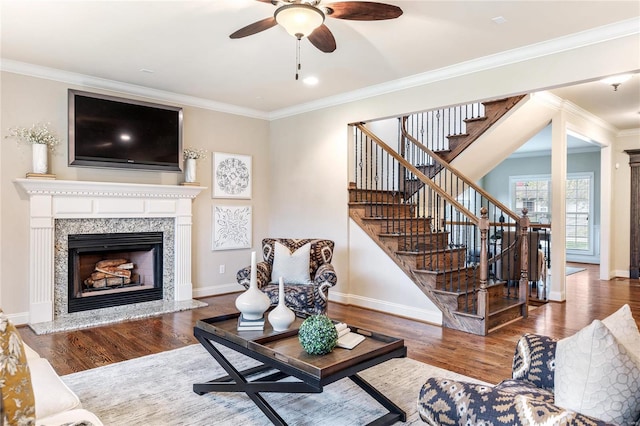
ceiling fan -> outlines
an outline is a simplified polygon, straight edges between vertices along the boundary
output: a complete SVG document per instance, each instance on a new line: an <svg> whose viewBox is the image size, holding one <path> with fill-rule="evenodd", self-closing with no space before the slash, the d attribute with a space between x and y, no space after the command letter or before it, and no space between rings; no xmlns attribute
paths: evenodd
<svg viewBox="0 0 640 426"><path fill-rule="evenodd" d="M325 4L320 4L322 0L256 0L265 3L271 3L277 7L273 16L253 23L242 28L231 34L229 38L236 39L241 38L255 34L280 24L293 36L299 40L305 37L317 48L323 52L330 53L336 49L336 42L332 33L324 23L325 17L340 19L366 21L395 19L402 15L403 10L396 6L382 3L367 1L344 1Z"/></svg>

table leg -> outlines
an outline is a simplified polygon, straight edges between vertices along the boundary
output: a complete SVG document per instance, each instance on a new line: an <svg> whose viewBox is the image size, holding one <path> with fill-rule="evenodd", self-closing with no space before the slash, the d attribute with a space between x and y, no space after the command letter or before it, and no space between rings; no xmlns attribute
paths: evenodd
<svg viewBox="0 0 640 426"><path fill-rule="evenodd" d="M371 425L390 425L398 421L406 422L406 413L398 406L384 395L377 389L357 374L349 376L350 379L389 411L389 413L368 424Z"/></svg>
<svg viewBox="0 0 640 426"><path fill-rule="evenodd" d="M286 426L286 423L260 394L260 392L306 393L322 393L322 388L316 388L304 382L278 382L277 380L290 376L277 370L270 374L252 381L246 379L253 375L275 369L269 366L263 365L239 371L235 368L208 339L195 336L200 342L229 375L218 378L205 383L197 383L193 385L193 391L200 395L211 392L244 392L269 419L276 426Z"/></svg>

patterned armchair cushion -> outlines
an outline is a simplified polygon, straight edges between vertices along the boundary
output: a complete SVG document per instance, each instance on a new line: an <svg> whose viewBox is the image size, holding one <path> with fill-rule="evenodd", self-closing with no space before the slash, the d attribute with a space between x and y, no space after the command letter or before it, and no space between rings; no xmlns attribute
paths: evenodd
<svg viewBox="0 0 640 426"><path fill-rule="evenodd" d="M272 304L277 304L278 298L278 284L270 284L272 268L275 252L275 242L277 241L291 250L295 250L311 242L310 252L309 271L312 282L308 285L288 285L285 281L285 299L287 306L296 311L308 314L321 314L327 311L328 289L337 283L337 278L334 266L330 263L333 256L334 242L330 240L316 239L283 239L265 238L262 245L264 262L257 262L257 286L268 295ZM237 282L247 288L249 287L250 273L250 267L246 267L237 272Z"/></svg>
<svg viewBox="0 0 640 426"><path fill-rule="evenodd" d="M608 423L568 410L556 406L548 400L553 395L547 391L532 391L534 386L524 381L520 386L514 380L504 384L503 388L480 385L441 378L429 378L421 390L418 401L418 411L422 420L431 426L450 425L551 425L567 425L604 426ZM525 393L514 393L509 390L525 390Z"/></svg>
<svg viewBox="0 0 640 426"><path fill-rule="evenodd" d="M524 334L517 343L513 361L512 374L512 379L526 380L540 388L553 391L554 387L555 355L557 341L549 337L532 334Z"/></svg>

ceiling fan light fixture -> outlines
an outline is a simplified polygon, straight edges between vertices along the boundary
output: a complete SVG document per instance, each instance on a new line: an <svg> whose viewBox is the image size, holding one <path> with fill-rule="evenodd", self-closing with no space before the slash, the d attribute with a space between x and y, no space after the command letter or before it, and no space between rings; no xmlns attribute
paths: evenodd
<svg viewBox="0 0 640 426"><path fill-rule="evenodd" d="M319 9L306 3L295 3L282 6L275 11L274 16L276 22L280 25L291 35L299 39L309 36L314 30L323 24L325 17L324 13Z"/></svg>

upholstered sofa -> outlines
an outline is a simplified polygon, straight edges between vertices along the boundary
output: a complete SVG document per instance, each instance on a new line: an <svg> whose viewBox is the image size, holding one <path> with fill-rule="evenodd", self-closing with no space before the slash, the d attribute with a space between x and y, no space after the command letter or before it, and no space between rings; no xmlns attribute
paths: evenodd
<svg viewBox="0 0 640 426"><path fill-rule="evenodd" d="M321 314L326 312L329 288L336 284L337 278L334 267L331 263L333 256L334 242L326 239L306 239L266 238L262 241L262 251L263 261L257 263L257 284L260 289L269 296L272 305L276 305L278 301L278 277L283 276L286 305L293 310L305 314ZM241 269L237 274L237 282L247 288L249 287L251 266Z"/></svg>
<svg viewBox="0 0 640 426"><path fill-rule="evenodd" d="M513 360L512 378L493 386L480 385L443 378L429 378L421 389L418 399L418 409L421 419L429 425L582 425L597 426L614 424L625 425L640 425L640 334L627 304L622 309L601 322L597 320L574 336L559 341L545 336L526 334L519 339ZM612 335L608 327L615 330ZM558 367L564 371L559 375Z"/></svg>
<svg viewBox="0 0 640 426"><path fill-rule="evenodd" d="M19 425L52 426L70 425L77 426L102 426L101 421L92 413L82 408L79 398L69 389L53 369L49 362L40 356L32 349L21 341L18 331L0 310L0 345L2 349L1 376L1 383L4 423L0 423L8 426Z"/></svg>

